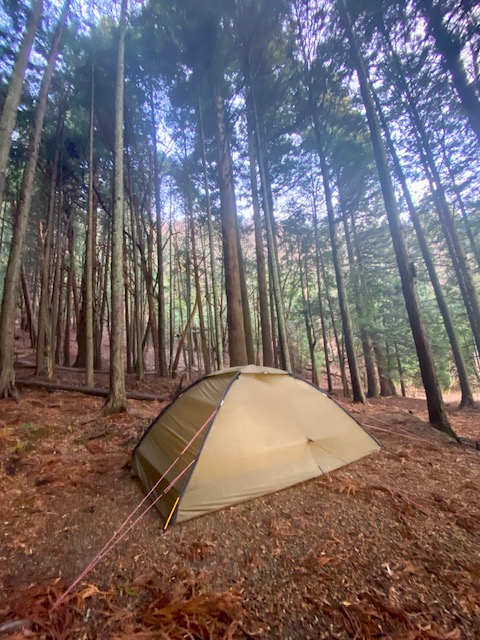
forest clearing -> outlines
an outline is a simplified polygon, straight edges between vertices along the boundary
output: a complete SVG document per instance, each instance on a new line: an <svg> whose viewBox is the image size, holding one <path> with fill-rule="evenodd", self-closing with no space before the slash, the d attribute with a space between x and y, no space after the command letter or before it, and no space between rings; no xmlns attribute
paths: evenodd
<svg viewBox="0 0 480 640"><path fill-rule="evenodd" d="M108 638L212 639L473 640L480 638L480 292L480 8L476 0L63 0L3 0L0 7L0 636L56 640ZM170 494L136 523L144 492L133 473ZM139 442L148 424L174 399L177 409L165 413L169 431L158 429ZM325 389L372 437L318 389ZM252 460L261 459L270 465L264 477ZM233 506L230 497L264 496ZM169 475L177 461L187 462L179 476ZM234 394L239 399L235 413L225 410Z"/></svg>
<svg viewBox="0 0 480 640"><path fill-rule="evenodd" d="M7 399L2 406L0 437L2 510L0 630L13 621L28 619L25 632L18 628L11 637L54 638L343 638L473 639L480 636L480 569L479 450L457 444L428 425L425 399L396 397L369 401L366 405L347 404L347 408L380 439L385 449L322 478L162 530L160 516L153 508L53 612L52 604L91 560L144 495L137 480L131 478L129 463L134 444L165 403L129 401L129 413L82 422L96 416L104 400L80 394L25 389L20 403ZM478 411L457 409L453 401L448 415L457 433L473 441L478 435ZM172 381L150 384L150 375L143 386L130 377L126 387L169 394L175 390ZM78 384L82 375L70 373L58 381Z"/></svg>

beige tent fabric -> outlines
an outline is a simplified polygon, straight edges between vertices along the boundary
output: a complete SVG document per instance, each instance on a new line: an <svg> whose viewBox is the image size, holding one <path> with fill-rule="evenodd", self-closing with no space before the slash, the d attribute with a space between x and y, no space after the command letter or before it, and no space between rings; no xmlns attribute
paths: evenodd
<svg viewBox="0 0 480 640"><path fill-rule="evenodd" d="M157 418L147 432L134 453L133 465L143 485L150 491L157 481L178 457L187 444L216 409L224 392L234 376L235 372L228 373L205 379L188 389ZM159 495L197 455L207 432L207 427L195 440L192 445L178 460L152 495L153 499ZM184 475L156 505L162 516L166 520L187 479Z"/></svg>
<svg viewBox="0 0 480 640"><path fill-rule="evenodd" d="M223 395L227 391L210 428L200 436L169 473L167 480L172 480L194 457L199 456L192 470L160 503L159 509L166 521L178 495L180 499L175 516L178 522L290 486L326 473L376 451L380 446L342 408L312 385L282 371L249 365L212 374L187 390L157 421L134 452L134 465L145 486L150 489L217 406Z"/></svg>

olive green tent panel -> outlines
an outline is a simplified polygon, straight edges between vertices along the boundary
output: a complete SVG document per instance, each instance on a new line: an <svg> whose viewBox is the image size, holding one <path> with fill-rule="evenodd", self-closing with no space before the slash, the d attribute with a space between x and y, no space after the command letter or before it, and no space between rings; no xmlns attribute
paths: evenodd
<svg viewBox="0 0 480 640"><path fill-rule="evenodd" d="M282 371L249 365L245 367L228 369L208 376L190 387L155 420L134 452L134 467L146 489L150 490L173 463L172 467L153 495L158 495L194 460L191 469L156 504L166 522L175 506L174 521L179 522L314 478L356 460L377 450L380 446L355 420L332 400L308 382ZM182 450L215 411L212 421L182 455Z"/></svg>

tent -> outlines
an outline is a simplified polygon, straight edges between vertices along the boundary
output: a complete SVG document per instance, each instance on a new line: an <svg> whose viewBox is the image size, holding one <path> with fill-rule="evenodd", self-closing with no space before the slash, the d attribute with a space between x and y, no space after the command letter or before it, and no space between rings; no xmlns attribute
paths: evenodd
<svg viewBox="0 0 480 640"><path fill-rule="evenodd" d="M207 376L191 385L154 420L133 452L133 468L147 491L151 491L166 526L291 486L327 473L376 451L380 445L349 414L316 387L299 377L277 369L249 365L222 370Z"/></svg>

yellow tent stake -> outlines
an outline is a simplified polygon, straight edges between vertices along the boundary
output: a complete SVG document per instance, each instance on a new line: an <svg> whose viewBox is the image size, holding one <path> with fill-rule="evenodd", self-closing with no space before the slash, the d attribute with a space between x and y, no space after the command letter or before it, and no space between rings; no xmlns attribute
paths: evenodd
<svg viewBox="0 0 480 640"><path fill-rule="evenodd" d="M171 519L176 508L180 498L178 496L173 506L165 524L163 529L164 529L165 531L168 526Z"/></svg>

